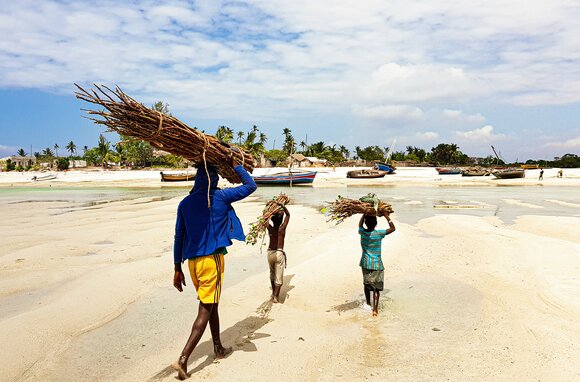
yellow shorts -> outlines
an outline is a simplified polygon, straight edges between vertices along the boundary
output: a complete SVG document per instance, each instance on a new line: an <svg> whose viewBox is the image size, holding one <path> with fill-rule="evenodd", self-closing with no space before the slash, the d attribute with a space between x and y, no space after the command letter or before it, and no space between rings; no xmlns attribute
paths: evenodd
<svg viewBox="0 0 580 382"><path fill-rule="evenodd" d="M202 302L206 304L218 303L220 298L224 273L224 255L220 253L194 258L188 260L188 265L191 277L198 294L198 299Z"/></svg>

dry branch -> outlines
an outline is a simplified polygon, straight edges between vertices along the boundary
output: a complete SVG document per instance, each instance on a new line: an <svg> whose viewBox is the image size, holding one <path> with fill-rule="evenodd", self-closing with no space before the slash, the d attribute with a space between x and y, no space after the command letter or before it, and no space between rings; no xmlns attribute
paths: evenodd
<svg viewBox="0 0 580 382"><path fill-rule="evenodd" d="M260 239L264 237L269 221L273 215L282 210L283 210L282 206L285 206L290 200L288 196L282 193L276 197L272 200L267 202L263 210L262 216L258 218L258 220L250 225L250 232L246 236L246 243L254 245Z"/></svg>
<svg viewBox="0 0 580 382"><path fill-rule="evenodd" d="M377 216L382 216L386 212L390 214L393 210L391 205L381 201L378 206L378 211L369 203L358 200L344 198L339 196L337 200L329 203L329 209L330 217L328 221L335 221L337 225L349 217L356 214L361 214Z"/></svg>
<svg viewBox="0 0 580 382"><path fill-rule="evenodd" d="M106 126L108 130L149 142L154 147L183 157L197 164L205 161L209 165L215 166L221 176L233 183L240 183L241 181L231 166L228 157L233 156L247 171L252 172L254 167L254 158L246 151L236 146L221 142L214 137L206 134L194 128L189 127L175 117L160 112L146 107L126 94L117 86L114 91L103 85L99 86L94 84L95 89L91 89L90 92L75 84L78 89L75 94L78 99L103 107L105 110L92 110L82 109L95 124Z"/></svg>

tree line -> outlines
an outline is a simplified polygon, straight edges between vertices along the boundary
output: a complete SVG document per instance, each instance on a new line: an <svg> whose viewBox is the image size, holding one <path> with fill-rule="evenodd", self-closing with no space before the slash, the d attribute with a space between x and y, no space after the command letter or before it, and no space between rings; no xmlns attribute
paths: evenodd
<svg viewBox="0 0 580 382"><path fill-rule="evenodd" d="M367 162L403 161L420 165L508 165L501 159L490 155L485 158L473 158L462 152L456 143L440 143L429 151L415 146L406 146L405 150L391 152L391 148L375 145L363 147L356 146L353 152L343 145L330 144L320 141L309 144L305 141L297 142L289 128L282 129L283 139L280 149L267 149L268 136L255 125L247 131L236 131L224 125L218 127L214 135L219 140L227 144L235 144L245 149L258 159L262 156L274 164L286 163L290 154L301 154L308 157L315 157L327 160L329 164L338 165L359 160ZM78 146L71 140L64 148L68 156L59 156L60 145L56 144L34 153L37 163L44 162L56 163L58 169L67 169L73 160L85 160L88 165L107 167L111 162L133 167L148 167L152 166L169 167L183 167L187 165L187 161L180 157L172 154L155 156L153 147L147 142L123 136L119 137L120 141L114 144L110 142L101 134L98 139L96 146L90 148L86 145L82 149L82 154L78 153ZM566 154L552 161L527 160L526 164L539 164L545 167L580 167L580 157L574 154ZM150 108L170 115L168 105L158 101ZM8 162L6 170L27 170L31 168L16 168ZM28 155L22 147L16 154L23 157ZM511 163L511 165L518 165L521 163Z"/></svg>

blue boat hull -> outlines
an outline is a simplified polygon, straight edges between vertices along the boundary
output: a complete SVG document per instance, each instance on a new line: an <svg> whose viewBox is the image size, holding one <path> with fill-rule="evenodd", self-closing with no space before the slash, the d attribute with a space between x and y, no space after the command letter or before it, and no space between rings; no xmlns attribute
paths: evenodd
<svg viewBox="0 0 580 382"><path fill-rule="evenodd" d="M387 164L383 163L376 163L375 166L376 169L382 171L386 171L388 175L389 174L393 174L395 169L391 166Z"/></svg>
<svg viewBox="0 0 580 382"><path fill-rule="evenodd" d="M280 185L299 184L306 184L313 183L317 172L310 172L304 173L294 174L290 175L286 173L284 174L278 174L259 176L254 176L253 178L256 184L268 185Z"/></svg>

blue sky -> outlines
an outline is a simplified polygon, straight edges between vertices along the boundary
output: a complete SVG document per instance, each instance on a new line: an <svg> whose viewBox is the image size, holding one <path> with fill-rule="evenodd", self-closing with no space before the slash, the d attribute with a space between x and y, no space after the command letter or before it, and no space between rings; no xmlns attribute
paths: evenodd
<svg viewBox="0 0 580 382"><path fill-rule="evenodd" d="M36 151L58 144L63 147L71 140L79 146L94 146L101 129L82 118L81 108L89 106L75 99L73 83L119 85L130 95L147 105L159 100L167 102L172 113L187 124L213 133L219 124L246 131L255 124L270 137L267 146L281 146L283 128L290 128L297 140L324 141L350 147L377 144L388 147L396 137L398 150L409 144L428 149L441 142L455 142L469 155L484 156L491 154L490 144L500 149L506 159L550 158L570 152L580 154L580 20L580 3L567 0L541 1L508 0L464 1L373 0L363 1L189 1L181 0L117 2L113 1L0 0L0 121L0 156L12 154L19 148Z"/></svg>

